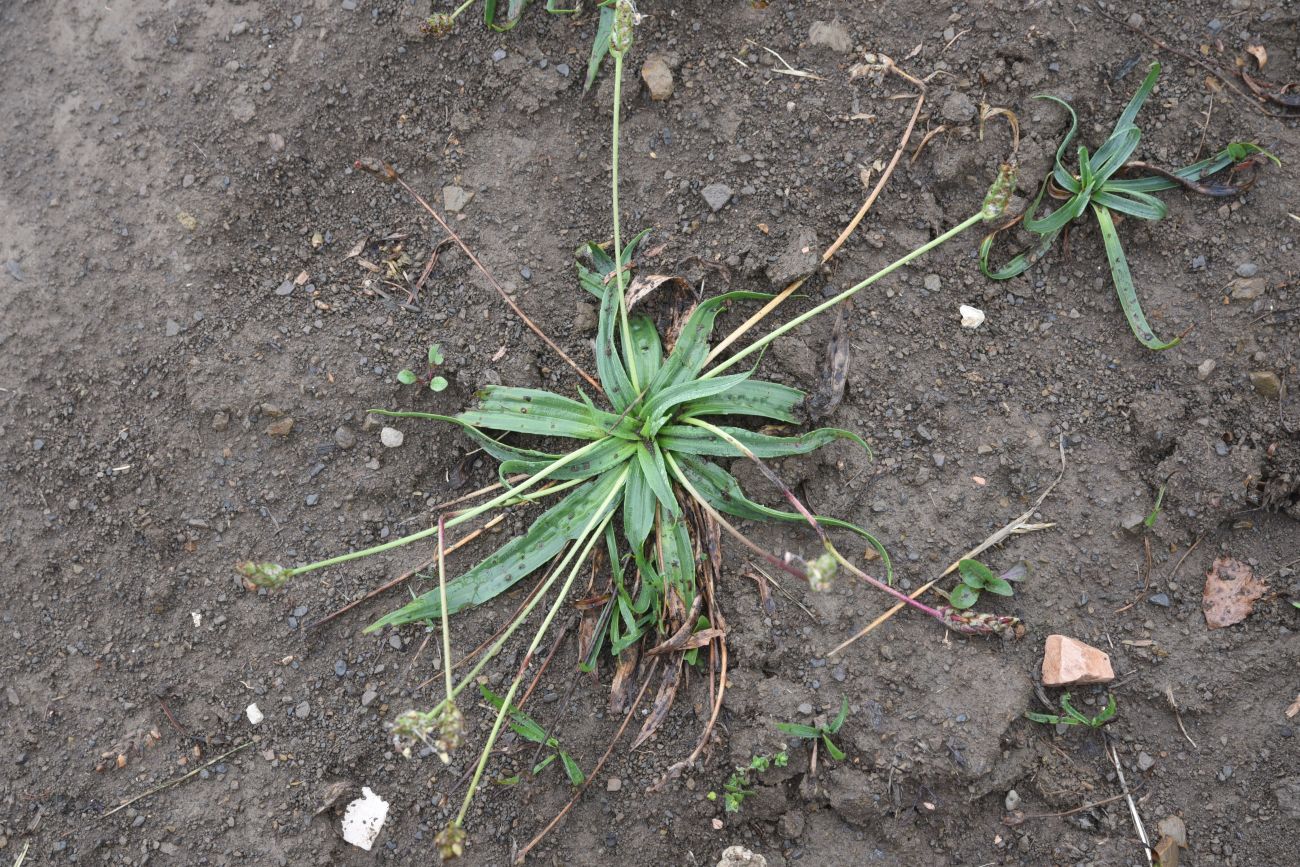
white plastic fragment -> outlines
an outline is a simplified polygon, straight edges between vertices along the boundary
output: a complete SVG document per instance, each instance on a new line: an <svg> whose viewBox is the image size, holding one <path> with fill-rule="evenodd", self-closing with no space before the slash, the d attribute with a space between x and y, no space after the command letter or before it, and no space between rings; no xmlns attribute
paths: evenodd
<svg viewBox="0 0 1300 867"><path fill-rule="evenodd" d="M970 329L978 328L985 320L985 313L981 309L966 305L960 305L959 310L961 317L961 323L962 327Z"/></svg>
<svg viewBox="0 0 1300 867"><path fill-rule="evenodd" d="M362 788L362 797L351 802L346 809L342 822L342 832L345 841L367 851L371 849L381 830L389 810L389 804L367 787Z"/></svg>
<svg viewBox="0 0 1300 867"><path fill-rule="evenodd" d="M264 719L264 714L261 712L256 703L251 703L246 709L246 714L249 721L252 725L259 725Z"/></svg>
<svg viewBox="0 0 1300 867"><path fill-rule="evenodd" d="M191 614L193 624L195 628L200 628L202 621L202 614L198 611L192 611Z"/></svg>

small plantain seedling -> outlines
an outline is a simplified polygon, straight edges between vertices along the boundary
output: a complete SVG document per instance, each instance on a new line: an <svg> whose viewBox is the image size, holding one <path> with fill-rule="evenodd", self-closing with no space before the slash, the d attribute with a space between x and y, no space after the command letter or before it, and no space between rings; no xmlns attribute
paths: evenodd
<svg viewBox="0 0 1300 867"><path fill-rule="evenodd" d="M845 753L832 741L830 736L837 734L847 718L849 710L848 698L843 696L840 711L834 720L829 725L811 726L794 723L778 723L777 728L782 732L802 739L813 740L820 738L824 744L828 754L834 761L844 761Z"/></svg>
<svg viewBox="0 0 1300 867"><path fill-rule="evenodd" d="M447 388L448 382L444 377L435 373L436 368L444 363L444 357L439 345L435 343L429 346L427 355L428 365L424 374L420 375L409 369L400 370L396 377L397 381L404 385L413 385L417 384L422 387L426 385L431 391L440 392Z"/></svg>
<svg viewBox="0 0 1300 867"><path fill-rule="evenodd" d="M747 766L738 766L724 784L722 795L724 810L729 813L739 812L745 798L753 793L751 786L751 775L764 773L772 767L784 768L788 763L788 754L784 749L772 755L754 755ZM715 791L710 791L706 796L709 801L716 801L720 795Z"/></svg>
<svg viewBox="0 0 1300 867"><path fill-rule="evenodd" d="M1078 147L1078 170L1072 172L1064 163L1066 151L1078 131L1078 117L1070 104L1057 97L1043 94L1036 96L1062 105L1071 116L1068 132L1056 151L1054 167L1027 211L995 228L981 243L980 266L987 278L1006 280L1026 272L1054 246L1059 236L1090 207L1097 219L1117 296L1133 333L1147 349L1164 350L1179 344L1181 337L1166 341L1157 338L1143 313L1112 213L1155 222L1165 217L1168 207L1151 193L1180 187L1199 194L1218 197L1236 196L1250 187L1253 177L1235 184L1231 175L1268 159L1280 165L1276 157L1254 144L1234 141L1212 157L1172 171L1144 162L1130 161L1142 136L1133 120L1153 90L1160 72L1160 63L1155 63L1117 122L1109 138L1091 155L1086 147ZM991 247L998 234L1019 224L1038 239L1029 251L1017 255L997 271L988 264ZM1041 218L1036 215L1046 194L1065 203ZM1211 176L1230 169L1228 183L1211 182Z"/></svg>
<svg viewBox="0 0 1300 867"><path fill-rule="evenodd" d="M523 710L512 704L509 708L509 725L518 736L529 742L544 746L553 752L533 766L531 773L536 776L558 758L571 784L576 787L582 785L586 780L586 776L572 756L561 748L557 739L548 735L545 729ZM479 689L484 698L499 711L504 707L504 699L492 692L486 685L480 684ZM505 784L514 784L519 782L518 775L500 780Z"/></svg>
<svg viewBox="0 0 1300 867"><path fill-rule="evenodd" d="M1018 564L1002 576L995 575L988 567L976 560L970 559L962 559L957 566L962 581L949 593L949 604L954 608L960 610L969 609L977 603L980 593L985 591L1002 596L1012 596L1015 590L1010 582L1022 580L1028 573L1027 567L1024 563Z"/></svg>
<svg viewBox="0 0 1300 867"><path fill-rule="evenodd" d="M1071 703L1071 695L1067 692L1062 695L1060 703L1065 715L1060 715L1029 712L1025 712L1025 717L1032 721L1049 725L1065 725L1069 726L1082 725L1094 729L1100 728L1112 720L1116 714L1117 706L1114 694L1108 694L1108 703L1096 716L1089 717L1077 710Z"/></svg>

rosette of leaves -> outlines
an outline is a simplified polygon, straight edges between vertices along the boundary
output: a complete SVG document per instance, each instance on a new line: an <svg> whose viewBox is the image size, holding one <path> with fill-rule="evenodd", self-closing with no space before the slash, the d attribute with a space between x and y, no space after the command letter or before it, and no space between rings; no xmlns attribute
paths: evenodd
<svg viewBox="0 0 1300 867"><path fill-rule="evenodd" d="M1142 137L1134 119L1155 87L1161 67L1153 62L1143 82L1122 113L1108 138L1092 155L1084 145L1077 149L1077 167L1073 171L1065 164L1066 154L1078 131L1078 117L1071 104L1055 96L1042 94L1035 97L1055 102L1069 112L1070 126L1055 155L1054 167L1027 210L986 235L980 249L980 266L985 275L994 280L1006 280L1026 272L1051 249L1069 226L1090 209L1096 218L1116 293L1134 336L1148 349L1163 350L1179 344L1181 337L1161 341L1155 334L1142 309L1113 214L1155 222L1167 216L1167 206L1152 193L1180 187L1202 195L1223 197L1238 195L1249 187L1253 177L1242 183L1216 181L1213 177L1227 170L1233 175L1265 158L1277 163L1277 158L1250 142L1233 142L1213 156L1172 171L1132 159ZM1037 239L1030 248L995 270L989 263L992 246L998 234L1019 224ZM1038 215L1046 196L1063 202L1045 215Z"/></svg>

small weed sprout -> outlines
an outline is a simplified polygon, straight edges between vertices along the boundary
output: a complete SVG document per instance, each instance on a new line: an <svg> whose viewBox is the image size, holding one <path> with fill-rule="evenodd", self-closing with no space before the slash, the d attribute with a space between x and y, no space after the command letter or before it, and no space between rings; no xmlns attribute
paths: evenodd
<svg viewBox="0 0 1300 867"><path fill-rule="evenodd" d="M427 368L423 374L417 374L409 369L402 369L396 376L397 381L404 385L418 385L422 387L426 386L434 392L441 392L447 388L449 382L442 376L436 374L436 368L444 363L444 357L439 344L430 344L427 353Z"/></svg>
<svg viewBox="0 0 1300 867"><path fill-rule="evenodd" d="M1117 709L1116 699L1113 693L1108 694L1107 705L1095 716L1089 717L1079 711L1071 704L1071 694L1067 692L1062 695L1060 702L1064 715L1048 714L1032 712L1026 712L1025 717L1034 722L1050 725L1081 725L1094 729L1099 729L1108 723L1115 717Z"/></svg>
<svg viewBox="0 0 1300 867"><path fill-rule="evenodd" d="M1018 564L1002 576L997 575L985 565L974 559L964 559L958 562L958 569L961 580L948 595L949 603L953 608L963 611L973 607L977 602L982 591L987 591L997 595L1009 597L1015 593L1011 582L1021 580L1027 575L1027 565Z"/></svg>
<svg viewBox="0 0 1300 867"><path fill-rule="evenodd" d="M586 776L572 756L561 748L557 739L548 735L545 729L530 716L512 704L508 711L510 718L510 727L516 734L525 740L548 748L553 752L532 767L531 772L534 776L538 774L558 758L572 786L580 786L586 781ZM495 694L485 684L479 684L481 695L495 708L501 710L505 704L503 699ZM516 776L500 780L506 784L515 784L520 779Z"/></svg>
<svg viewBox="0 0 1300 867"><path fill-rule="evenodd" d="M754 755L748 765L737 767L725 781L721 795L725 813L738 813L741 809L744 799L754 793L751 787L753 775L765 773L772 767L782 768L787 767L789 756L784 747L773 755ZM720 793L711 790L705 797L710 801L717 802Z"/></svg>
<svg viewBox="0 0 1300 867"><path fill-rule="evenodd" d="M1143 520L1143 526L1149 530L1154 527L1163 509L1163 502L1166 492L1167 484L1160 484L1155 502L1152 509Z"/></svg>
<svg viewBox="0 0 1300 867"><path fill-rule="evenodd" d="M840 711L833 721L828 724L811 726L795 723L778 723L776 727L782 732L798 738L815 741L820 738L826 749L828 755L835 761L844 761L845 753L832 741L831 736L837 734L847 718L849 711L849 703L846 695L842 700Z"/></svg>

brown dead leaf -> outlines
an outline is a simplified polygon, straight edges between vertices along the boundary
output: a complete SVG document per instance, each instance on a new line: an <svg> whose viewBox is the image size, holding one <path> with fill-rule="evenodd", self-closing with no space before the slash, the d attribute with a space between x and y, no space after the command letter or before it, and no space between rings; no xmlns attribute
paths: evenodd
<svg viewBox="0 0 1300 867"><path fill-rule="evenodd" d="M1268 62L1268 52L1262 44L1250 45L1245 49L1247 53L1254 57L1258 64L1259 69L1262 71Z"/></svg>
<svg viewBox="0 0 1300 867"><path fill-rule="evenodd" d="M1294 702L1286 709L1285 714L1288 719L1293 718L1298 714L1300 714L1300 694L1298 694Z"/></svg>
<svg viewBox="0 0 1300 867"><path fill-rule="evenodd" d="M1256 578L1250 566L1241 561L1225 557L1219 557L1214 562L1211 569L1207 574L1203 594L1203 612L1209 629L1226 627L1241 622L1252 612L1254 603L1264 594L1267 586Z"/></svg>
<svg viewBox="0 0 1300 867"><path fill-rule="evenodd" d="M848 318L851 302L839 306L837 311L826 350L826 357L816 388L805 398L803 409L809 421L815 422L829 415L836 409L843 399L851 358L851 349L847 331Z"/></svg>

